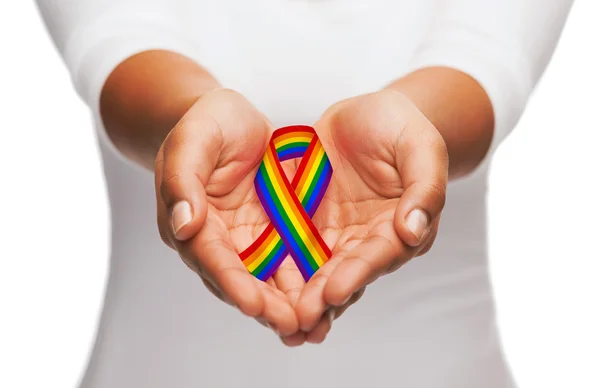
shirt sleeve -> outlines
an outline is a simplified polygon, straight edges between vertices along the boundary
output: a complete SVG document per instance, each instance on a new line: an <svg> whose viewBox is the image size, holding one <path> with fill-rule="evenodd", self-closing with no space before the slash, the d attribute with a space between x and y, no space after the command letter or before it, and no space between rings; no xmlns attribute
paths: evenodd
<svg viewBox="0 0 600 388"><path fill-rule="evenodd" d="M37 5L57 48L70 72L75 88L84 101L89 105L93 112L97 115L100 93L104 82L117 65L134 54L151 49L161 49L174 51L192 58L196 55L196 48L181 29L177 19L176 9L169 0L37 0Z"/></svg>
<svg viewBox="0 0 600 388"><path fill-rule="evenodd" d="M571 7L573 0L437 0L431 23L421 44L412 57L409 70L433 66L441 66L454 68L469 75L479 82L490 98L494 110L495 122L494 138L488 156L492 153L516 125L524 109L528 99L551 57L556 45Z"/></svg>

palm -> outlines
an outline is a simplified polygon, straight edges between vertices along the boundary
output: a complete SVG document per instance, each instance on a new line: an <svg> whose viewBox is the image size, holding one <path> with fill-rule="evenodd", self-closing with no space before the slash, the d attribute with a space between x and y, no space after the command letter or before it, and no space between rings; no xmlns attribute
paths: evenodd
<svg viewBox="0 0 600 388"><path fill-rule="evenodd" d="M206 187L207 198L209 205L206 222L209 228L204 228L208 241L217 241L231 253L237 255L249 247L267 227L270 221L261 204L254 188L254 180L259 166L256 162L262 155L249 156L249 150L261 150L269 139L255 136L247 140L245 146L239 148L240 153L227 153L227 160L222 161L213 172ZM286 303L293 304L297 298L304 283L302 276L292 260L288 257L273 276L265 282L257 282L259 288L270 295L274 294L280 301L284 299ZM282 163L284 170L291 180L296 167L294 160ZM240 261L237 268L244 269Z"/></svg>
<svg viewBox="0 0 600 388"><path fill-rule="evenodd" d="M342 257L365 240L381 240L382 244L400 246L400 241L394 230L394 215L399 199L403 192L403 187L399 172L395 165L393 151L387 142L379 142L376 135L365 141L365 130L370 131L371 116L350 110L342 121L329 120L325 118L316 124L316 129L326 149L334 170L332 180L321 205L315 217L315 222L332 250L332 257ZM384 135L381 139L390 139Z"/></svg>
<svg viewBox="0 0 600 388"><path fill-rule="evenodd" d="M261 204L254 188L254 179L259 166L256 166L247 174L242 179L231 191L223 195L208 191L209 210L221 220L218 230L220 238L234 250L238 253L242 252L254 242L266 228L270 222ZM291 163L283 163L283 167L290 178L293 174L296 166ZM277 283L272 279L268 279L267 283L277 288ZM298 276L301 276L300 272L296 269ZM290 260L286 260L287 265ZM274 277L278 277L277 273Z"/></svg>
<svg viewBox="0 0 600 388"><path fill-rule="evenodd" d="M298 325L292 304L277 280L277 274L265 284L251 275L240 260L239 253L249 247L269 223L253 187L254 178L273 129L269 121L242 96L230 90L218 89L207 93L196 101L163 142L156 161L156 181L159 229L165 242L177 250L180 256L191 269L197 272L207 287L219 298L238 307L242 312L274 328L285 335L297 333ZM192 220L186 212L186 203L192 210ZM287 272L302 279L298 270Z"/></svg>
<svg viewBox="0 0 600 388"><path fill-rule="evenodd" d="M397 93L381 92L344 101L329 109L315 127L334 168L333 178L313 221L333 251L333 256L307 284L289 256L266 283L250 275L238 256L257 239L270 223L253 187L257 169L272 131L270 123L240 95L230 91L217 90L200 98L167 137L157 158L156 172L159 228L164 241L176 248L185 262L200 275L204 282L217 296L238 306L243 312L275 327L284 336L296 333L295 339L285 338L288 344L303 342L304 334L296 332L299 327L310 332L305 339L320 342L331 326L332 312L341 313L330 306L349 306L367 283L411 257L399 237L415 246L415 234L408 230L405 222L407 211L418 205L433 216L434 227L442 207L447 171L447 156L443 140L435 128L408 100ZM174 225L186 211L167 213L168 206L178 207L180 198L192 200L196 217L178 230ZM297 160L284 162L283 167L290 181L295 171Z"/></svg>
<svg viewBox="0 0 600 388"><path fill-rule="evenodd" d="M331 107L315 125L315 129L324 145L334 171L329 187L313 220L332 250L332 257L307 284L297 306L301 328L312 327L325 311L332 307L336 317L359 298L367 285L382 275L391 272L420 252L426 251L434 239L443 201L443 194L447 177L447 156L443 140L435 128L407 98L396 92L384 91L345 100ZM426 220L431 230L419 236L413 232L414 218L408 223L409 213L418 215L421 226L426 210L433 218Z"/></svg>
<svg viewBox="0 0 600 388"><path fill-rule="evenodd" d="M255 168L229 193L220 196L208 193L208 198L210 205L209 210L219 217L223 222L220 226L220 231L224 234L221 236L236 252L240 252L247 248L259 236L263 229L267 226L269 221L264 212L253 187L253 176L256 172Z"/></svg>

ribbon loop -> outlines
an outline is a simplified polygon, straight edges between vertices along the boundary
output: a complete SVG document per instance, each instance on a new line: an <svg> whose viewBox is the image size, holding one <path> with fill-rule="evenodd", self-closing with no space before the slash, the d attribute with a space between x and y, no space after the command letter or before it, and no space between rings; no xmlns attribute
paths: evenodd
<svg viewBox="0 0 600 388"><path fill-rule="evenodd" d="M329 184L333 172L331 164L319 139L313 128L308 126L291 126L278 129L273 134L255 179L255 190L263 207L271 222L255 242L239 255L243 263L254 276L264 281L271 277L288 254L292 256L298 268L306 281L331 257L331 252L311 220L317 209ZM280 163L293 158L302 158L292 182L289 182Z"/></svg>

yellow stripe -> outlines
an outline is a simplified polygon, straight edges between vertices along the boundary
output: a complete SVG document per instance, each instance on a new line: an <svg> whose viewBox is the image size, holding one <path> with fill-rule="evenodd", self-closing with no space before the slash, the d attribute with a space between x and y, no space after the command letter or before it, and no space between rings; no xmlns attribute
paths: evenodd
<svg viewBox="0 0 600 388"><path fill-rule="evenodd" d="M269 244L266 249L262 250L262 251L258 257L251 263L246 267L251 271L251 272L255 270L266 258L269 255L276 245L280 240L280 236L277 234L276 235ZM276 230L273 232L277 233Z"/></svg>
<svg viewBox="0 0 600 388"><path fill-rule="evenodd" d="M293 143L303 143L310 144L311 138L307 137L294 137L292 138L284 139L275 143L276 150L286 145Z"/></svg>
<svg viewBox="0 0 600 388"><path fill-rule="evenodd" d="M303 198L305 197L310 186L316 174L319 165L324 155L324 150L321 146L317 151L317 155L314 162L311 167L308 177L305 181L300 193L299 197Z"/></svg>
<svg viewBox="0 0 600 388"><path fill-rule="evenodd" d="M307 178L306 175L306 169L305 172L304 183L300 191L299 197L301 202L305 198L308 190L318 170L318 167L322 160L325 156L325 151L320 142L316 143L312 153L317 155L312 162L310 171ZM314 257L316 263L319 267L322 266L327 258L320 245L315 239L314 243L318 246L320 251L322 252L323 256Z"/></svg>
<svg viewBox="0 0 600 388"><path fill-rule="evenodd" d="M301 177L295 190L301 201L305 198L300 196L300 192L302 191L302 187L306 184L307 179L310 172L310 168L314 162L314 161L317 156L317 152L319 148L322 148L320 142L317 142L313 150L309 156L309 159L306 166L309 167L304 169L303 174Z"/></svg>
<svg viewBox="0 0 600 388"><path fill-rule="evenodd" d="M273 141L275 144L276 142L295 137L306 137L310 139L311 141L314 136L315 136L314 133L310 132L302 131L294 131L296 132L291 132L281 135L277 136Z"/></svg>
<svg viewBox="0 0 600 388"><path fill-rule="evenodd" d="M265 250L274 238L279 235L278 234L277 232L274 228L267 237L259 247L252 252L252 254L247 257L243 262L248 264L246 265L248 265L252 263L259 255L260 257L261 252Z"/></svg>
<svg viewBox="0 0 600 388"><path fill-rule="evenodd" d="M272 154L270 149L264 159L267 173L269 176L271 181L275 183L273 186L277 194L281 200L283 206L291 221L302 240L311 254L315 259L320 256L317 250L322 251L321 247L317 243L315 246L313 239L306 234L306 229L309 229L301 216L302 227L298 218L295 213L290 207L289 203L291 202L289 197L285 195L276 178L276 166L272 166L270 159L266 156Z"/></svg>
<svg viewBox="0 0 600 388"><path fill-rule="evenodd" d="M316 238L312 233L301 215L297 215L289 206L293 203L289 195L285 195L283 203L285 209L302 240L313 257L317 265L321 266L327 258L327 256L320 245ZM271 165L271 160L265 156L265 165L267 172L271 177L272 181L278 183L273 185L279 197L284 193L288 194L287 190L282 192L282 188L278 182L274 180L279 174L275 176L276 166ZM304 227L299 229L299 222L301 222ZM275 160L269 149L268 154ZM310 230L310 236L305 232ZM315 254L315 248L318 252L318 255Z"/></svg>

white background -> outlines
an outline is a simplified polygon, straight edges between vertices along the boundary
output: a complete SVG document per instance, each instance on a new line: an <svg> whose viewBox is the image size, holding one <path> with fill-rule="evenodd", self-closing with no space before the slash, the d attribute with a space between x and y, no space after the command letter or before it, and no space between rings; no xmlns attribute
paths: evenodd
<svg viewBox="0 0 600 388"><path fill-rule="evenodd" d="M79 379L93 339L107 271L109 221L101 167L88 112L71 87L70 80L43 27L32 1L1 1L0 12L0 388L74 387ZM491 174L490 215L492 273L498 301L500 325L509 361L522 388L600 388L600 255L598 251L600 207L600 121L600 1L580 0L575 4L561 43L519 126L497 152Z"/></svg>

